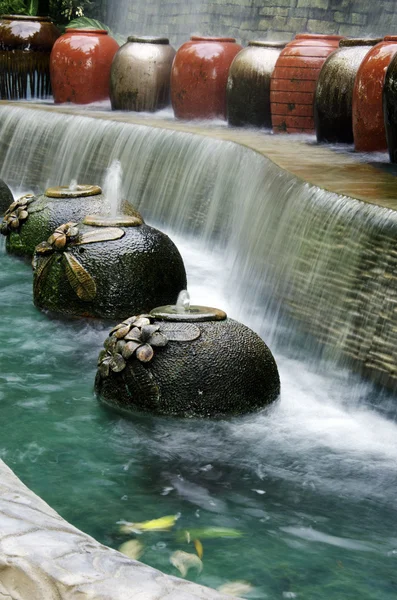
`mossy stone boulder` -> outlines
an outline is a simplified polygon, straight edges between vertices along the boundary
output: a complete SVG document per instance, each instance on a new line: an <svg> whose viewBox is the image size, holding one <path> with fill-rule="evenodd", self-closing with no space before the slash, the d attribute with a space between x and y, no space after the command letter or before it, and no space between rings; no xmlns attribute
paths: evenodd
<svg viewBox="0 0 397 600"><path fill-rule="evenodd" d="M157 302L175 302L180 291L186 287L186 273L180 253L169 237L160 231L143 223L138 217L124 216L115 219L96 215L77 223L71 222L57 228L47 241L38 245L33 259L34 275L34 303L40 308L68 315L116 319L132 313L146 311Z"/></svg>
<svg viewBox="0 0 397 600"><path fill-rule="evenodd" d="M13 201L14 200L13 195L10 189L4 181L0 179L0 216L4 215L4 214L10 205Z"/></svg>
<svg viewBox="0 0 397 600"><path fill-rule="evenodd" d="M120 411L139 411L183 417L222 417L247 413L260 409L277 399L280 391L280 384L277 366L270 350L259 336L243 324L228 318L222 311L200 307L192 307L180 315L176 310L165 312L161 309L156 309L150 313L127 319L115 327L110 333L99 356L95 387L98 398L104 403Z"/></svg>
<svg viewBox="0 0 397 600"><path fill-rule="evenodd" d="M73 187L62 186L47 189L43 195L35 196L28 194L14 202L9 206L2 223L1 232L7 236L6 247L8 252L21 256L32 256L37 245L48 238L59 225L68 222L77 222L83 219L89 213L106 213L110 211L106 199L100 187L95 185L77 185ZM132 215L139 215L132 206L124 201L123 212Z"/></svg>

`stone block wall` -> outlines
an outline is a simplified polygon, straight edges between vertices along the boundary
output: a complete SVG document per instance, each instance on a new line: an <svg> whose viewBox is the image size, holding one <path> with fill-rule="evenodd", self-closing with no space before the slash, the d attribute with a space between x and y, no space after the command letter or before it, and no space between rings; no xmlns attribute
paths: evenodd
<svg viewBox="0 0 397 600"><path fill-rule="evenodd" d="M114 30L122 34L169 35L172 44L178 46L193 33L200 33L204 35L232 35L244 44L251 39L275 39L290 40L296 33L303 32L339 34L349 36L383 35L397 33L397 0L215 0L211 2L200 0L193 2L182 0L104 0L103 17Z"/></svg>

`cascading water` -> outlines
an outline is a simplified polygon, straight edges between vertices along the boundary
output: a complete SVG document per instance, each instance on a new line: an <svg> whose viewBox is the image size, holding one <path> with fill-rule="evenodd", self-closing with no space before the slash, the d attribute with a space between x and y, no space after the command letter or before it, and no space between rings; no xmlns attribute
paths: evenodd
<svg viewBox="0 0 397 600"><path fill-rule="evenodd" d="M395 521L396 433L393 398L369 386L329 359L343 356L331 336L346 340L358 328L355 302L361 302L362 332L393 335L379 329L376 313L377 291L388 269L383 253L370 254L375 239L380 249L389 245L395 217L390 212L316 189L292 177L262 157L235 144L152 128L1 106L0 145L1 177L14 186L43 188L72 180L97 183L115 158L123 167L125 196L142 212L147 221L166 229L179 247L187 265L189 290L193 303L221 307L259 332L272 348L279 366L282 389L281 401L263 413L223 422L178 421L137 417L131 422L100 410L91 392L97 356L109 327L100 324L54 321L34 310L31 301L31 276L29 267L2 253L0 277L1 345L9 349L0 373L3 422L18 424L10 437L3 432L0 454L22 479L68 519L107 544L117 547L125 540L118 532L117 520L140 521L178 512L177 531L222 527L243 533L239 538L204 539L204 570L197 580L215 588L230 579L246 579L254 588L249 597L390 600L395 597L394 573L397 542L390 524ZM142 534L145 550L141 560L176 575L168 560L177 548L193 553L192 544L182 543L176 531ZM306 309L319 327L332 352L323 362L314 332L307 332ZM373 269L372 297L359 276ZM303 334L294 330L292 323L304 323Z"/></svg>

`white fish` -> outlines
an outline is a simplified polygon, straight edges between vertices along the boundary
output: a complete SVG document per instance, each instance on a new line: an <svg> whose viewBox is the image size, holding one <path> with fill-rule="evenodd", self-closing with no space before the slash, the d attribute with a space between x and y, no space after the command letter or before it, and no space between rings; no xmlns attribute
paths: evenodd
<svg viewBox="0 0 397 600"><path fill-rule="evenodd" d="M136 539L132 539L124 543L119 547L119 551L124 554L131 559L138 560L143 553L144 548L142 543Z"/></svg>
<svg viewBox="0 0 397 600"><path fill-rule="evenodd" d="M170 558L171 564L178 569L182 576L185 577L190 569L193 568L197 569L198 573L202 572L203 566L201 559L197 555L178 550L173 553Z"/></svg>
<svg viewBox="0 0 397 600"><path fill-rule="evenodd" d="M219 592L226 595L237 596L242 596L251 592L254 588L247 582L242 580L233 581L226 583L217 588Z"/></svg>

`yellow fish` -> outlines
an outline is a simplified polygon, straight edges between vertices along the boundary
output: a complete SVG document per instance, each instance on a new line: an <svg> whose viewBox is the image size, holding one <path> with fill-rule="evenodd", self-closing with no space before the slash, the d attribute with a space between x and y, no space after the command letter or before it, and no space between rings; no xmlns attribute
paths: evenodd
<svg viewBox="0 0 397 600"><path fill-rule="evenodd" d="M128 522L121 525L120 529L120 533L128 534L132 532L141 533L147 531L167 531L171 529L175 524L180 515L172 515L170 516L165 516L160 518L139 523L132 523Z"/></svg>
<svg viewBox="0 0 397 600"><path fill-rule="evenodd" d="M193 542L198 556L201 560L203 557L203 546L199 539L195 539Z"/></svg>
<svg viewBox="0 0 397 600"><path fill-rule="evenodd" d="M142 554L144 548L142 543L136 539L132 539L124 543L119 547L119 551L124 554L128 557L132 559L138 560Z"/></svg>
<svg viewBox="0 0 397 600"><path fill-rule="evenodd" d="M177 568L183 577L186 576L190 568L196 568L199 574L203 568L203 563L197 555L188 553L178 550L173 553L170 558L171 564Z"/></svg>

